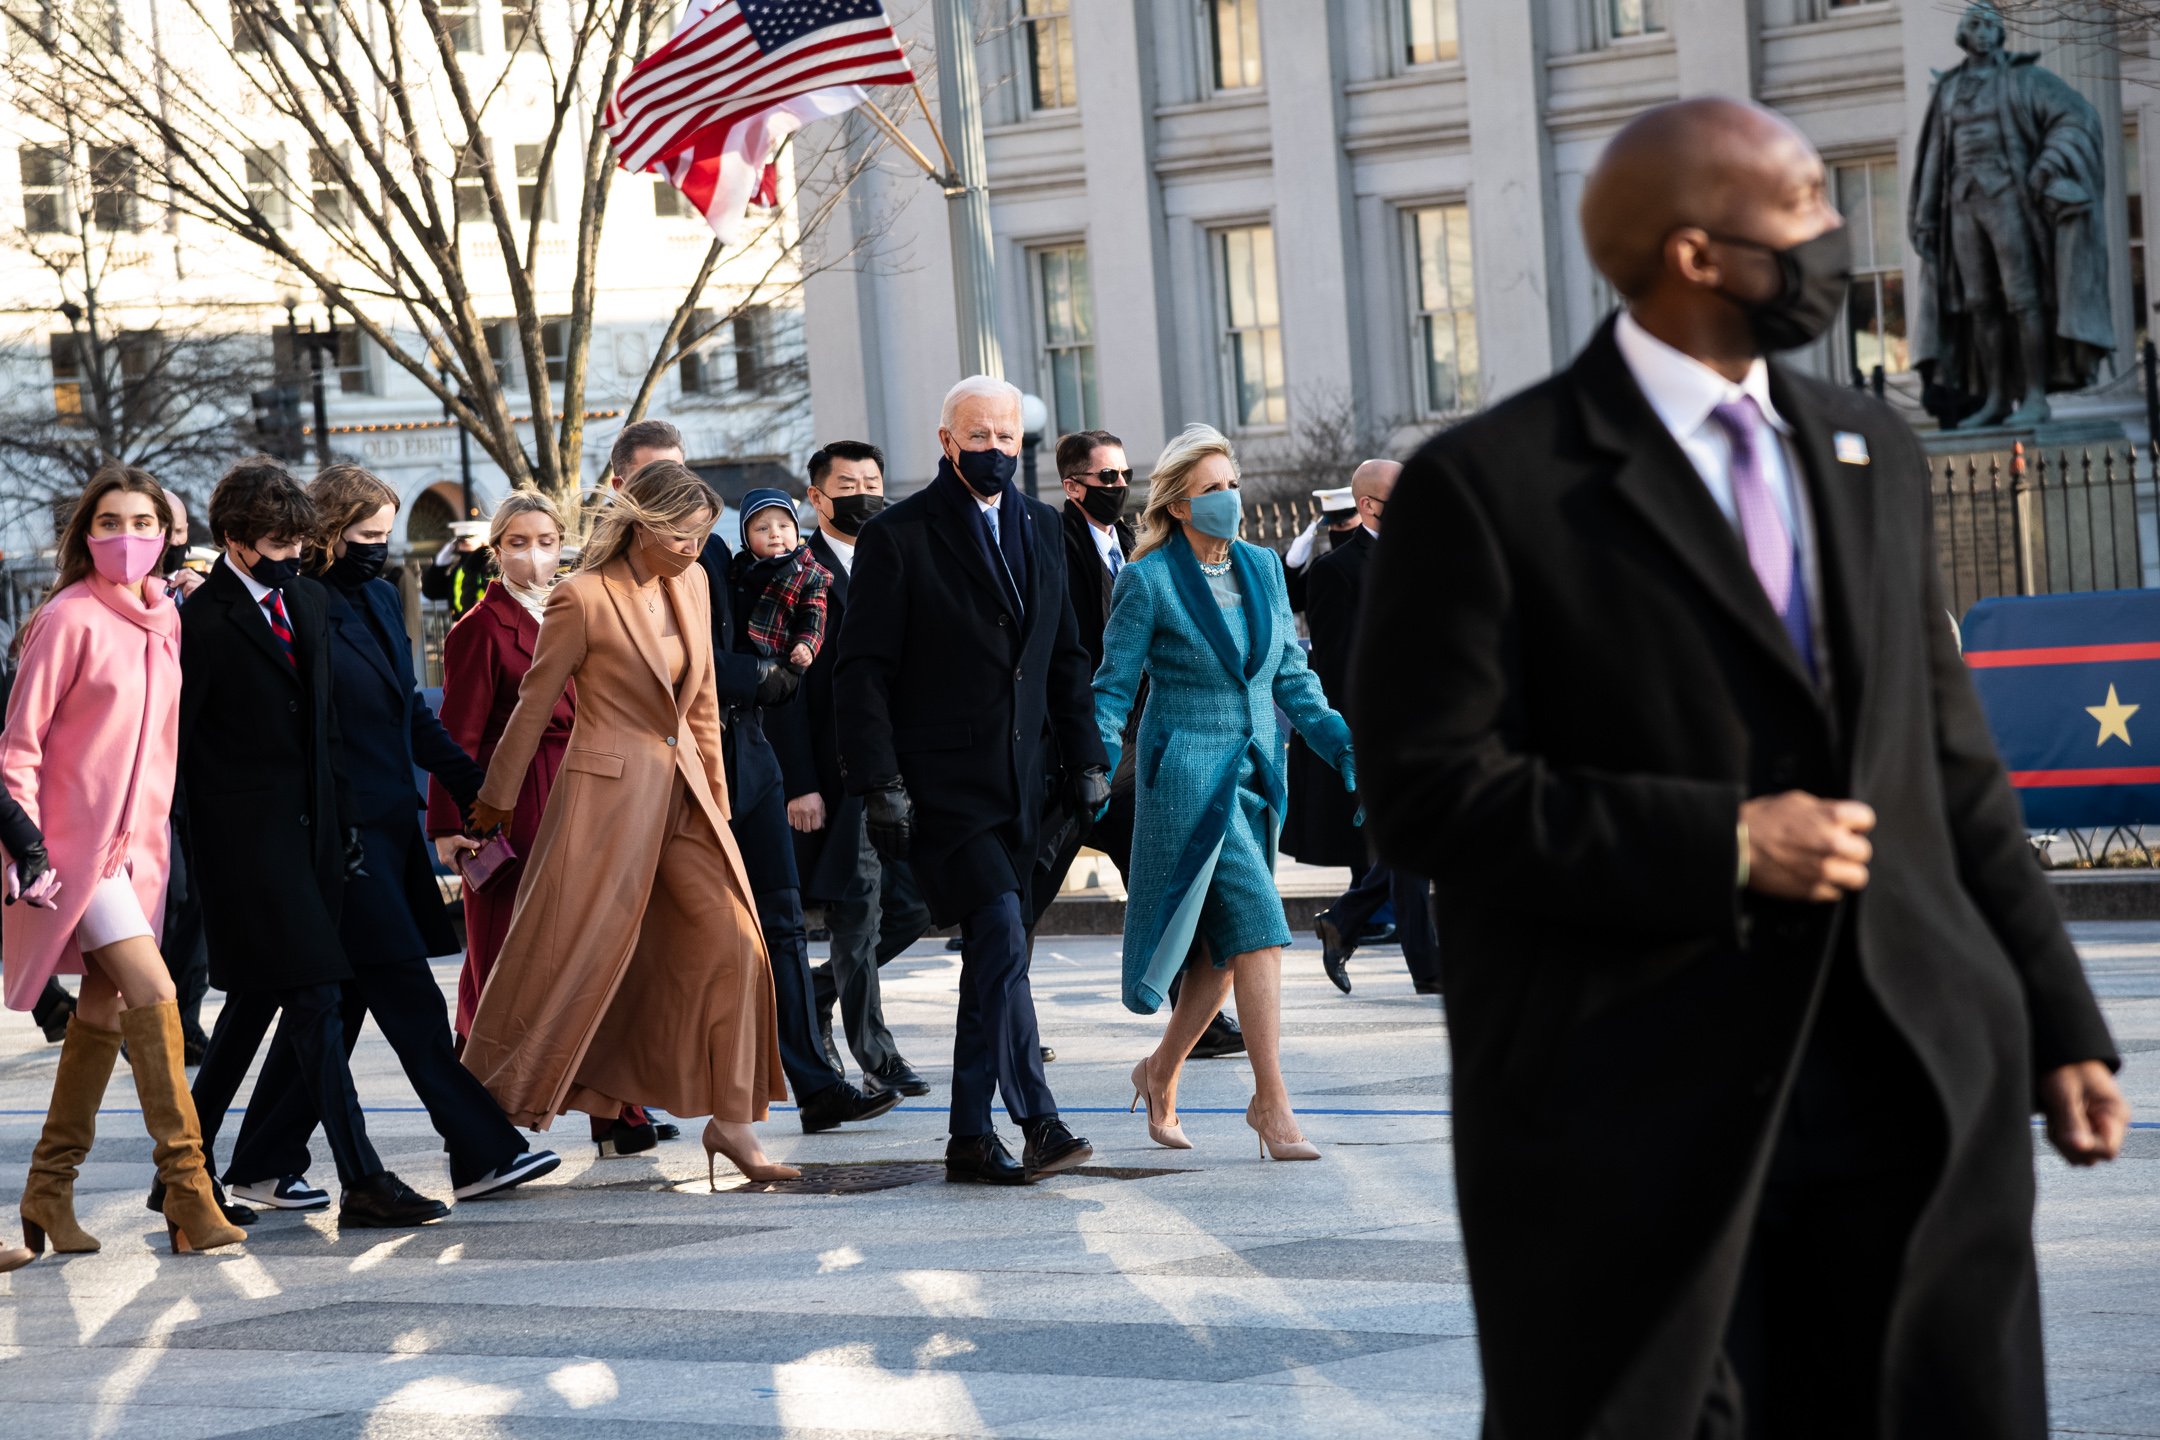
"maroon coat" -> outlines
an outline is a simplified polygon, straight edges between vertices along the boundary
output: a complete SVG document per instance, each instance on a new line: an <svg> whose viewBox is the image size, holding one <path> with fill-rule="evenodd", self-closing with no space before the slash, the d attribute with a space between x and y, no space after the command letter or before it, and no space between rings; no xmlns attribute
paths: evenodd
<svg viewBox="0 0 2160 1440"><path fill-rule="evenodd" d="M539 623L502 585L495 585L450 631L444 642L445 683L440 719L452 738L486 768L513 712L537 642ZM466 891L467 956L459 984L456 1031L466 1035L488 975L510 926L518 888L514 874L497 879L486 892ZM510 844L519 857L530 854L575 721L574 683L557 703L518 794L509 831ZM458 807L439 781L429 779L428 832L435 837L458 833L463 826Z"/></svg>

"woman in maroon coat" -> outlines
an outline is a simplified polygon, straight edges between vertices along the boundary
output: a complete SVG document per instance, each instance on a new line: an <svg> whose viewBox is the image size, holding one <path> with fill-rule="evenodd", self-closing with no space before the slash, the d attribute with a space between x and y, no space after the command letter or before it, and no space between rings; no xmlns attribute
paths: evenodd
<svg viewBox="0 0 2160 1440"><path fill-rule="evenodd" d="M533 492L515 491L498 506L491 523L490 544L502 577L450 630L444 645L445 684L440 719L454 740L486 767L517 703L520 685L533 659L541 612L560 563L563 530L551 502ZM482 890L468 885L464 898L467 950L459 985L455 1030L462 1043L512 919L518 886L513 867ZM571 686L557 703L517 798L507 838L517 856L530 853L574 723L575 693ZM463 855L477 849L479 843L463 835L460 809L437 780L429 780L428 830L444 863L458 869Z"/></svg>

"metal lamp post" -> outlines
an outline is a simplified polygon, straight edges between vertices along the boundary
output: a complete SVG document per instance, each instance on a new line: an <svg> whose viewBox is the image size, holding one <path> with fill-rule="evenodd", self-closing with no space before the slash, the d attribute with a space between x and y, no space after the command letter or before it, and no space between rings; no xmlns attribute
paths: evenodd
<svg viewBox="0 0 2160 1440"><path fill-rule="evenodd" d="M953 156L953 171L946 188L962 371L1003 379L1002 356L996 330L996 302L981 99L975 61L972 7L968 0L936 0L936 26L940 70L938 82L941 115Z"/></svg>

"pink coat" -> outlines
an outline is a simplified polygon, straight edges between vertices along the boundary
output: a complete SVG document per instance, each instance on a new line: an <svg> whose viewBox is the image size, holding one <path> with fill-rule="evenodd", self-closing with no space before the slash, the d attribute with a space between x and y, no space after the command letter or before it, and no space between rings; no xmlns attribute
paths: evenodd
<svg viewBox="0 0 2160 1440"><path fill-rule="evenodd" d="M56 594L31 622L0 738L0 779L41 830L62 886L57 910L13 905L0 929L6 1007L28 1011L51 975L83 973L74 933L99 879L126 870L154 933L161 931L169 864L169 819L175 783L181 681L178 610L156 578L145 582L148 604L93 574Z"/></svg>

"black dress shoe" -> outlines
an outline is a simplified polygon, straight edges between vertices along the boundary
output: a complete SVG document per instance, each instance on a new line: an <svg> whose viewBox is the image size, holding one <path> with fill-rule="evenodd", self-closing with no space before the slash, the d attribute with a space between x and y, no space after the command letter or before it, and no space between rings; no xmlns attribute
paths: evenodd
<svg viewBox="0 0 2160 1440"><path fill-rule="evenodd" d="M871 1119L886 1113L898 1104L901 1095L890 1090L868 1096L845 1081L819 1091L801 1100L799 1116L803 1134L815 1134L849 1123Z"/></svg>
<svg viewBox="0 0 2160 1440"><path fill-rule="evenodd" d="M659 1142L657 1126L650 1122L643 1124L632 1124L619 1119L608 1122L607 1128L594 1138L600 1159L632 1156L653 1149Z"/></svg>
<svg viewBox="0 0 2160 1440"><path fill-rule="evenodd" d="M1396 943L1399 935L1398 925L1392 923L1366 925L1357 935L1355 943L1357 947L1374 946L1382 946Z"/></svg>
<svg viewBox="0 0 2160 1440"><path fill-rule="evenodd" d="M1440 996L1444 994L1443 986L1439 981L1431 980L1419 980L1414 982L1414 993L1421 995L1427 995Z"/></svg>
<svg viewBox="0 0 2160 1440"><path fill-rule="evenodd" d="M679 1126L669 1122L661 1121L654 1121L653 1126L656 1141L661 1142L671 1141L680 1138L682 1132Z"/></svg>
<svg viewBox="0 0 2160 1440"><path fill-rule="evenodd" d="M450 1215L450 1208L440 1202L418 1194L391 1173L386 1172L345 1189L339 1213L339 1228L409 1228L435 1223Z"/></svg>
<svg viewBox="0 0 2160 1440"><path fill-rule="evenodd" d="M819 1033L822 1050L830 1065L837 1072L845 1076L846 1070L835 1041L833 1029L833 1019L829 1010L819 1014Z"/></svg>
<svg viewBox="0 0 2160 1440"><path fill-rule="evenodd" d="M976 1183L1002 1185L1022 1185L1031 1183L1033 1177L1023 1165L1014 1159L997 1133L993 1131L980 1136L949 1138L946 1156L946 1180L951 1183Z"/></svg>
<svg viewBox="0 0 2160 1440"><path fill-rule="evenodd" d="M1040 1058L1043 1064L1051 1063L1056 1060L1056 1052L1053 1047L1042 1044L1039 1048Z"/></svg>
<svg viewBox="0 0 2160 1440"><path fill-rule="evenodd" d="M930 1086L904 1059L896 1054L881 1067L869 1073L866 1078L880 1090L894 1092L904 1096L923 1096L930 1093Z"/></svg>
<svg viewBox="0 0 2160 1440"><path fill-rule="evenodd" d="M1350 994L1352 987L1346 966L1348 958L1355 948L1354 942L1346 942L1338 926L1331 916L1324 912L1315 920L1315 932L1322 945L1324 970L1328 978L1343 993Z"/></svg>
<svg viewBox="0 0 2160 1440"><path fill-rule="evenodd" d="M1060 1118L1053 1116L1042 1120L1027 1122L1023 1127L1026 1137L1022 1163L1031 1179L1068 1170L1083 1164L1093 1156L1092 1146L1086 1139L1076 1136Z"/></svg>
<svg viewBox="0 0 2160 1440"><path fill-rule="evenodd" d="M211 1176L214 1199L227 1223L243 1226L254 1225L258 1217L257 1211L249 1207L231 1202L218 1178ZM154 1214L162 1215L167 1190L162 1181L155 1180L146 1198L146 1208Z"/></svg>
<svg viewBox="0 0 2160 1440"><path fill-rule="evenodd" d="M1244 1053L1247 1047L1241 1029L1227 1013L1218 1011L1190 1053L1192 1058L1201 1059L1222 1058Z"/></svg>

